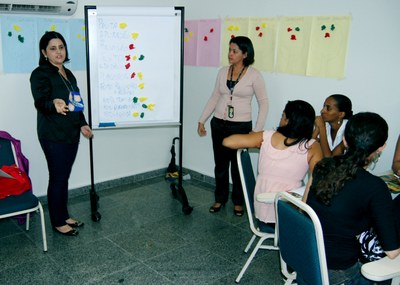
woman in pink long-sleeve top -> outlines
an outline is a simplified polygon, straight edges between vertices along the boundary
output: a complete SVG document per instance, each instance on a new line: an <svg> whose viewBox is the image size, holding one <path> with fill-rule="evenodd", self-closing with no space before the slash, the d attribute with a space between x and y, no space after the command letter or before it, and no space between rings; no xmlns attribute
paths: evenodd
<svg viewBox="0 0 400 285"><path fill-rule="evenodd" d="M215 195L215 201L209 210L212 213L216 213L225 205L229 198L229 167L231 167L231 175L233 184L232 191L232 201L234 205L234 214L241 217L244 213L243 208L244 200L237 166L236 155L236 151L225 147L222 144L223 139L233 134L244 134L254 131L259 131L263 130L268 110L268 102L264 80L260 72L249 65L254 64L254 49L250 39L243 36L239 36L231 39L229 45L229 54L228 54L230 66L221 68L217 77L215 87L212 95L208 101L200 117L198 125L198 134L205 137L206 133L204 124L213 113L213 117L210 123L212 136L215 167L214 171L216 184ZM252 100L255 95L258 105L258 114L256 123L253 129L252 118Z"/></svg>

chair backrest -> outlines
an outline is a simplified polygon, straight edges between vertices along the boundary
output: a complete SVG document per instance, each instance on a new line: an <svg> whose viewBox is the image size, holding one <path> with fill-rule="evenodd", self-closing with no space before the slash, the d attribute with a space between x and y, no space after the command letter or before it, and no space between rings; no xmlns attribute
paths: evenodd
<svg viewBox="0 0 400 285"><path fill-rule="evenodd" d="M237 149L237 160L238 168L242 186L244 197L247 213L248 218L252 232L257 231L254 221L253 217L254 211L254 192L256 181L251 162L251 158L247 149Z"/></svg>
<svg viewBox="0 0 400 285"><path fill-rule="evenodd" d="M11 162L9 149L10 148L6 147L2 150L5 151L5 155L3 158L4 160L2 161L3 165L8 164L10 165L15 164L23 171L29 175L29 161L22 152L21 144L20 140L17 139L10 135L8 132L0 130L0 139L2 139L2 143L6 145L10 144L14 161L15 162L10 164L10 161ZM0 154L0 160L2 155L3 154Z"/></svg>
<svg viewBox="0 0 400 285"><path fill-rule="evenodd" d="M11 165L16 164L16 162L15 158L12 144L10 140L4 138L0 138L0 168L4 165Z"/></svg>
<svg viewBox="0 0 400 285"><path fill-rule="evenodd" d="M281 267L282 271L287 270L287 266L293 269L297 275L296 279L302 280L307 284L329 284L328 274L322 228L318 217L312 208L297 198L286 192L277 193L275 200L275 207L277 223L277 234L281 257ZM285 272L282 273L286 276Z"/></svg>

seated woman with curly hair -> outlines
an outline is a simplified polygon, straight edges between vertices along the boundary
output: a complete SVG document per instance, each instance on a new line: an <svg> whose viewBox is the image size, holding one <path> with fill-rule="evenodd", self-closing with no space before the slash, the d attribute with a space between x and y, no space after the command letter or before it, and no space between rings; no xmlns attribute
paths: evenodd
<svg viewBox="0 0 400 285"><path fill-rule="evenodd" d="M388 136L388 126L385 120L377 114L367 112L357 114L350 118L347 124L344 135L344 143L347 150L343 155L323 159L315 166L311 179L311 185L309 191L305 193L303 200L313 208L319 217L323 230L330 284L373 284L368 280L363 278L360 272L361 265L359 261L360 245L356 237L373 226L385 253L390 258L396 258L400 253L400 238L394 215L394 211L391 194L385 182L380 178L375 176L366 170L369 164L375 161L383 150Z"/></svg>

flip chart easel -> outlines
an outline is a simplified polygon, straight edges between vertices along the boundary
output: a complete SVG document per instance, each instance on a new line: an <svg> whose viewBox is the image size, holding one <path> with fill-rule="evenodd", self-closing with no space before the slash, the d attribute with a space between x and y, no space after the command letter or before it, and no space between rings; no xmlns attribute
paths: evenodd
<svg viewBox="0 0 400 285"><path fill-rule="evenodd" d="M89 123L93 130L121 128L152 127L170 125L179 127L179 163L180 167L179 184L182 185L182 174L183 102L183 46L184 24L184 7L139 7L107 6L85 6L88 102ZM96 193L94 187L93 143L90 139L91 191L92 220L97 221L101 220L101 216L97 211L99 198Z"/></svg>

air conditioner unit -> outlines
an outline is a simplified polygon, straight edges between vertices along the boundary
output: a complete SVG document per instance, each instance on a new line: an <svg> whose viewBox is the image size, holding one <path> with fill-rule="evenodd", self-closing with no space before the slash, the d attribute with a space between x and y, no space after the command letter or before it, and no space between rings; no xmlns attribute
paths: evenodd
<svg viewBox="0 0 400 285"><path fill-rule="evenodd" d="M0 0L0 14L42 14L65 15L70 15L74 14L77 8L78 0Z"/></svg>

